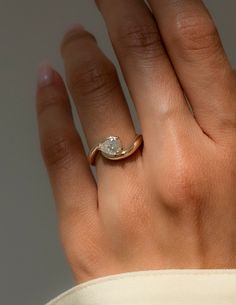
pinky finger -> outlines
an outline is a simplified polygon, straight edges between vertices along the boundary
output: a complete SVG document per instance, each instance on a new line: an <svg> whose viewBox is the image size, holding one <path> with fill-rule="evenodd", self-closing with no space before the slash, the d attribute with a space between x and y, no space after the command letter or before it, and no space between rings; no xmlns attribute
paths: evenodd
<svg viewBox="0 0 236 305"><path fill-rule="evenodd" d="M69 98L63 81L59 74L48 65L44 64L39 67L38 74L37 99L37 116L42 155L45 162L52 187L61 222L62 221L64 225L71 213L75 216L78 221L85 215L93 217L97 210L97 196L95 179L92 174L78 133L74 125Z"/></svg>

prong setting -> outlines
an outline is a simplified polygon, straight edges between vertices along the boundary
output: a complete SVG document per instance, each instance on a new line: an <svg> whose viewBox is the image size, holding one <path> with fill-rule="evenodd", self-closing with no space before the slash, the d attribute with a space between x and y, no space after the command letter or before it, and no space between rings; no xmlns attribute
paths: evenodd
<svg viewBox="0 0 236 305"><path fill-rule="evenodd" d="M99 148L100 151L108 156L115 157L113 156L118 156L122 154L123 148L122 144L119 137L117 136L110 136L103 141L105 142L100 143Z"/></svg>

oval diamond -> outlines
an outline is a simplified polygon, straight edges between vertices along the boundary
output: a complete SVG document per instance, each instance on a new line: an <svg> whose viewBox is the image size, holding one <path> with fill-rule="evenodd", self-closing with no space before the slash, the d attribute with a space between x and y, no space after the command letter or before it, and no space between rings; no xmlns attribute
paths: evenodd
<svg viewBox="0 0 236 305"><path fill-rule="evenodd" d="M120 140L119 137L113 136L112 136L108 138L100 145L100 150L106 154L109 155L113 156L118 155L122 152L122 145Z"/></svg>

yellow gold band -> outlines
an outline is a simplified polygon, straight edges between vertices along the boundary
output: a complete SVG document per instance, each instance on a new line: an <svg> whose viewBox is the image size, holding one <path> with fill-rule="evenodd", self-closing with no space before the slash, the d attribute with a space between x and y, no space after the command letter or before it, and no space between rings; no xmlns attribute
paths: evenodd
<svg viewBox="0 0 236 305"><path fill-rule="evenodd" d="M123 149L120 139L118 136L110 136L106 138L101 142L95 146L91 149L88 155L88 160L90 164L91 165L95 165L95 160L98 153L101 152L102 156L106 158L107 159L115 161L124 159L130 156L135 152L136 152L143 142L143 138L142 135L136 135L136 136L133 142L127 149Z"/></svg>

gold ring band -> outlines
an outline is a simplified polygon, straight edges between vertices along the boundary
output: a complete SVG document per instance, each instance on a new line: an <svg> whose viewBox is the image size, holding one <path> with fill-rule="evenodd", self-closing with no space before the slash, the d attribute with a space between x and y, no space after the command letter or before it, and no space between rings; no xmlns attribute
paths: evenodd
<svg viewBox="0 0 236 305"><path fill-rule="evenodd" d="M107 159L115 161L124 159L130 156L135 152L136 152L143 142L143 138L142 135L136 135L136 136L133 142L127 149L123 149L123 147L120 138L117 136L110 136L106 138L91 149L88 155L88 160L90 164L91 165L95 165L95 161L96 157L99 152Z"/></svg>

